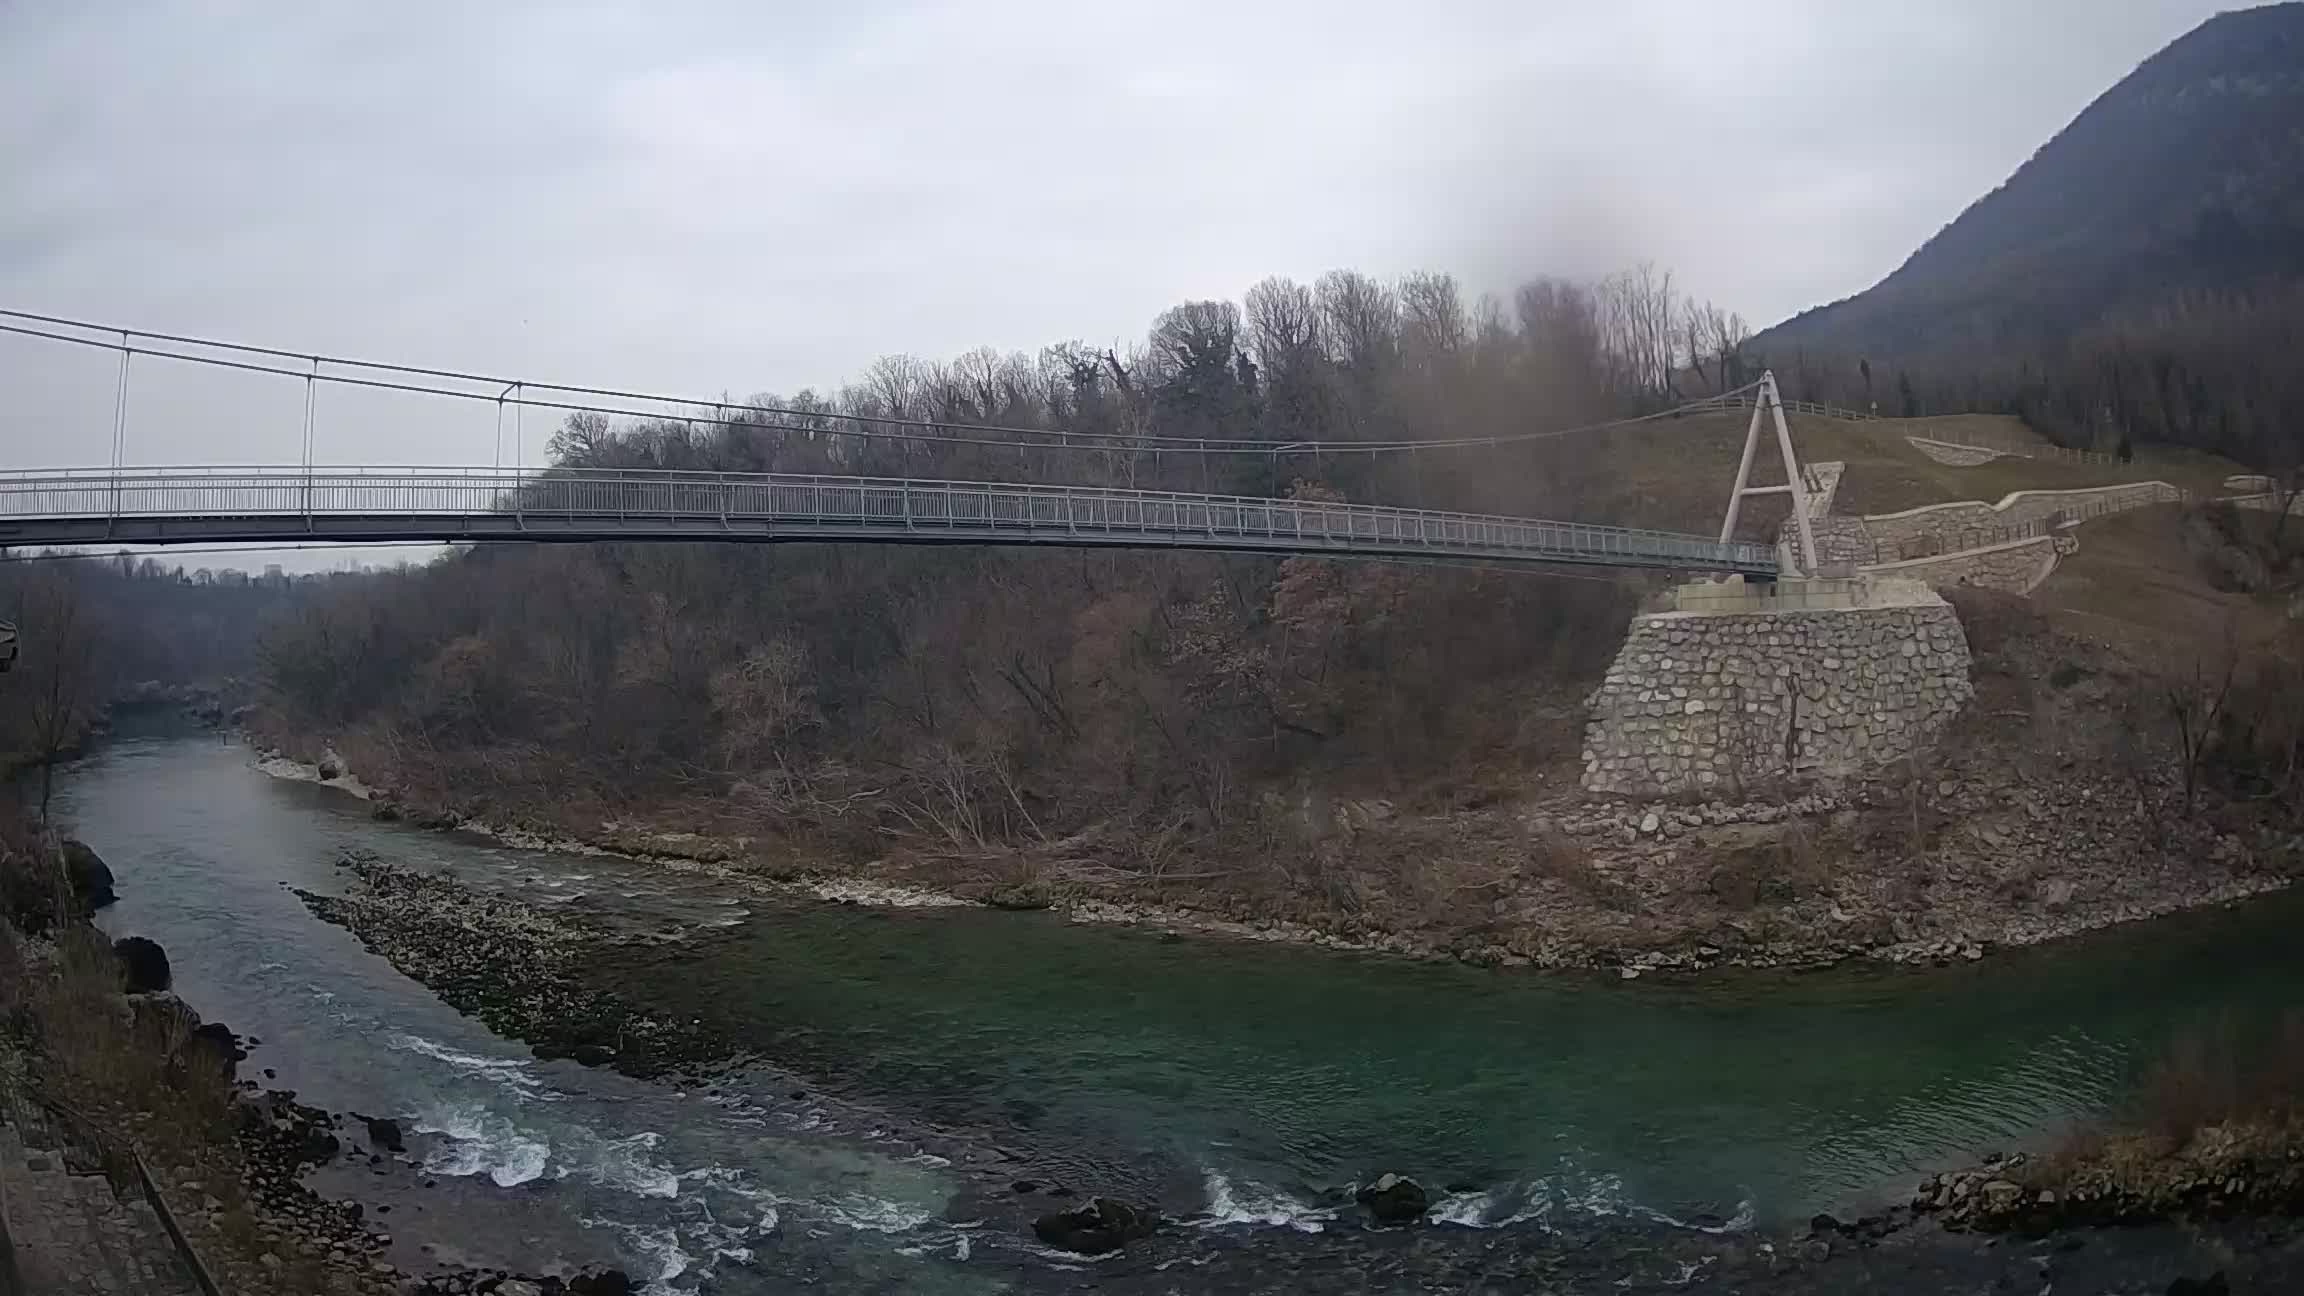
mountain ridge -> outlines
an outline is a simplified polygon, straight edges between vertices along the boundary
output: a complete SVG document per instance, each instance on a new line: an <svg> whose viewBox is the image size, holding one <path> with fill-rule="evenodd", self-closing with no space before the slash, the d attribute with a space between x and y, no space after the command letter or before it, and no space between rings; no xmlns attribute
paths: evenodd
<svg viewBox="0 0 2304 1296"><path fill-rule="evenodd" d="M2143 312L2186 293L2237 291L2304 276L2304 3L2291 2L2219 14L2164 47L2096 98L2001 184L1978 199L1877 284L1855 295L1802 312L1755 337L1758 351L1814 346L1910 363L1989 352L2056 350L2061 340L2117 314Z"/></svg>

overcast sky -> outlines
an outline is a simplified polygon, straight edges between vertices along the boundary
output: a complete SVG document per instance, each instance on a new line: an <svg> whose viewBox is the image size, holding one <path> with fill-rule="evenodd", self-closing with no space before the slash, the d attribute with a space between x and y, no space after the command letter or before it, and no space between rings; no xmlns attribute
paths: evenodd
<svg viewBox="0 0 2304 1296"><path fill-rule="evenodd" d="M0 0L0 306L309 349L606 385L740 395L838 384L880 354L1137 339L1158 310L1188 297L1235 296L1264 274L1441 269L1499 288L1532 273L1595 274L1645 257L1674 268L1688 287L1763 324L1870 285L2146 56L2222 7L2208 0L1565 0L1065 3L768 3L743 0L440 3ZM182 381L138 370L127 458L140 462L295 460L301 395L280 385ZM0 464L106 463L113 401L105 358L0 337ZM341 408L321 421L320 459L339 462L489 462L491 417L426 411Z"/></svg>

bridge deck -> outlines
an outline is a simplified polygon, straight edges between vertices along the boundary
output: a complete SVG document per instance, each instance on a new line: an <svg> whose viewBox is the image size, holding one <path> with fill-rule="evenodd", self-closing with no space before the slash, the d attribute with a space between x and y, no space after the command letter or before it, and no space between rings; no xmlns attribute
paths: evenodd
<svg viewBox="0 0 2304 1296"><path fill-rule="evenodd" d="M1675 533L1565 522L1338 503L1088 487L809 475L569 470L238 467L36 471L0 474L0 545L515 539L537 541L649 540L836 541L1156 547L1295 553L1344 553L1776 574L1775 548Z"/></svg>

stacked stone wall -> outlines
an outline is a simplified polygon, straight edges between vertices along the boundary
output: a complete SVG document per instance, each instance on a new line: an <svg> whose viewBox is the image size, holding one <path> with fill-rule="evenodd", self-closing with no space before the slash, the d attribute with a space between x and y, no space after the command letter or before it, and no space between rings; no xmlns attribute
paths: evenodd
<svg viewBox="0 0 2304 1296"><path fill-rule="evenodd" d="M2156 481L2098 488L2015 492L1995 505L1974 501L1927 506L1897 513L1868 515L1864 519L1872 539L1884 548L1929 543L1950 550L1973 545L1978 534L2090 513L2098 513L2178 499L2182 494L2171 484Z"/></svg>
<svg viewBox="0 0 2304 1296"><path fill-rule="evenodd" d="M1726 791L1875 768L1924 748L1972 695L1968 649L1959 621L1943 599L1924 593L1907 605L1831 610L1740 613L1652 613L1635 618L1626 642L1593 698L1586 738L1584 786L1592 792L1645 797Z"/></svg>
<svg viewBox="0 0 2304 1296"><path fill-rule="evenodd" d="M1870 563L1876 554L1868 527L1864 519L1850 516L1826 516L1811 518L1811 526L1823 563Z"/></svg>
<svg viewBox="0 0 2304 1296"><path fill-rule="evenodd" d="M1916 579L1938 589L1963 586L1991 589L2019 595L2031 593L2055 568L2060 557L2077 549L2077 538L2064 534L2039 536L1945 555L1883 564L1865 564L1863 574Z"/></svg>

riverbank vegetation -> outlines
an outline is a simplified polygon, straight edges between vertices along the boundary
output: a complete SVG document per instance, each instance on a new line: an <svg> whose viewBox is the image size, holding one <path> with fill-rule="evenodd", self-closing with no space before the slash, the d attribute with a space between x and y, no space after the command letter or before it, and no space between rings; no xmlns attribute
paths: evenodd
<svg viewBox="0 0 2304 1296"><path fill-rule="evenodd" d="M1989 1160L1982 1167L1933 1177L1923 1185L1914 1205L1959 1227L1989 1231L2050 1229L2252 1214L2291 1215L2304 1207L2304 1010L2292 1009L2274 1022L2225 1020L2181 1034L2146 1068L2126 1102L2064 1134L2043 1151Z"/></svg>
<svg viewBox="0 0 2304 1296"><path fill-rule="evenodd" d="M268 1095L245 1093L234 1077L239 1043L227 1029L208 1023L164 986L136 985L135 974L165 976L165 959L146 941L133 972L114 944L89 921L93 897L65 862L65 851L53 835L0 808L0 1102L10 1123L32 1119L55 1144L44 1149L68 1164L88 1159L130 1201L139 1196L138 1157L162 1189L178 1227L228 1291L305 1296L374 1296L395 1291L394 1282L354 1256L377 1245L358 1224L357 1210L321 1200L294 1182L300 1162L319 1151L312 1123L326 1118Z"/></svg>

